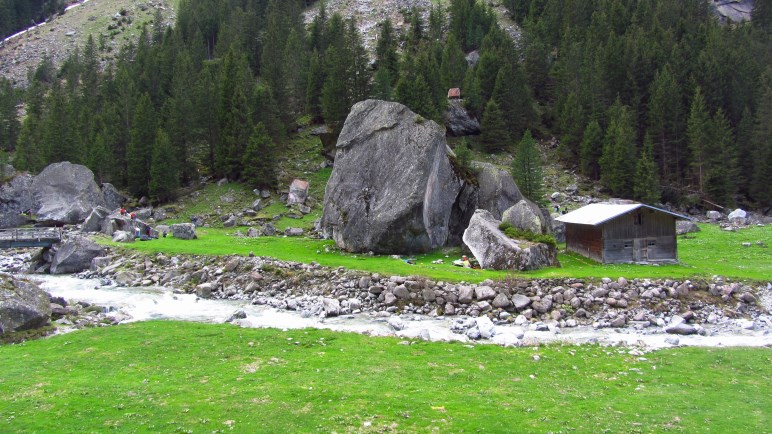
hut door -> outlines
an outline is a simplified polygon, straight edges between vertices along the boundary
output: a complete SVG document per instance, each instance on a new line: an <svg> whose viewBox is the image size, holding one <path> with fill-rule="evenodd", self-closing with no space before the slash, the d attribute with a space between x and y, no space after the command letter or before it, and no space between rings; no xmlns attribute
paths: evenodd
<svg viewBox="0 0 772 434"><path fill-rule="evenodd" d="M647 246L646 239L636 238L633 241L633 261L637 262L641 261L645 261L648 259L647 250Z"/></svg>

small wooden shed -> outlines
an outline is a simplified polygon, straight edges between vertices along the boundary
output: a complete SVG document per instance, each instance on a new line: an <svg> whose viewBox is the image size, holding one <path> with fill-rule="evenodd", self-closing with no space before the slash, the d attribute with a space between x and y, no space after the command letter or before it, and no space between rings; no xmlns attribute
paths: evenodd
<svg viewBox="0 0 772 434"><path fill-rule="evenodd" d="M676 219L689 219L684 216L644 204L591 204L555 219L566 224L566 246L569 250L603 263L648 262L677 262Z"/></svg>
<svg viewBox="0 0 772 434"><path fill-rule="evenodd" d="M461 97L461 92L460 88L450 88L448 91L448 99L460 99Z"/></svg>

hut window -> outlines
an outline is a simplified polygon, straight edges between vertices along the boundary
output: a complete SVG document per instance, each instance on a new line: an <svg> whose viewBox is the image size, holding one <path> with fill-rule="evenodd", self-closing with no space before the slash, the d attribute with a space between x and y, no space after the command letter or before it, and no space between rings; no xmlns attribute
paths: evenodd
<svg viewBox="0 0 772 434"><path fill-rule="evenodd" d="M647 243L648 247L651 247L656 246L656 241L654 240L649 240Z"/></svg>
<svg viewBox="0 0 772 434"><path fill-rule="evenodd" d="M632 248L632 242L627 241L629 242L624 242L624 248L627 249Z"/></svg>
<svg viewBox="0 0 772 434"><path fill-rule="evenodd" d="M641 225L642 223L642 215L641 213L637 213L634 218L634 224L637 225Z"/></svg>

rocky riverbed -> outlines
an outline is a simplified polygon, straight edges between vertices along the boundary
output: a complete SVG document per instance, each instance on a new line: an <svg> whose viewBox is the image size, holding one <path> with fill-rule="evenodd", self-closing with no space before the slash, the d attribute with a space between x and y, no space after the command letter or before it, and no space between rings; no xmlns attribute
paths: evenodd
<svg viewBox="0 0 772 434"><path fill-rule="evenodd" d="M717 277L707 281L639 279L604 279L597 281L582 279L554 279L487 281L477 284L440 282L421 278L382 275L258 257L194 257L132 254L125 256L114 253L94 260L92 269L78 275L93 290L113 291L117 288L133 293L156 294L153 303L159 312L148 317L162 317L165 306L170 311L182 303L213 303L226 311L207 319L212 322L231 321L243 326L305 327L316 326L378 334L391 334L416 338L447 340L482 340L508 345L520 345L558 340L581 342L639 343L652 347L667 345L772 345L772 289L769 284L756 286ZM114 311L91 317L92 323L108 324L147 317L109 302ZM15 273L24 272L34 252L26 251L2 257L0 268ZM75 315L73 319L65 318L62 325L88 326L89 320ZM77 312L96 313L73 300L69 304ZM98 300L85 301L85 306L100 305ZM47 286L57 288L55 280Z"/></svg>

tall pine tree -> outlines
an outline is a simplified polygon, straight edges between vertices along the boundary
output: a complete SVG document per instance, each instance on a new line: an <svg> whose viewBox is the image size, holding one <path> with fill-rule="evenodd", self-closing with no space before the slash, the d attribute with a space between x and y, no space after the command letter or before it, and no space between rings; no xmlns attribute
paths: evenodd
<svg viewBox="0 0 772 434"><path fill-rule="evenodd" d="M542 166L539 152L536 141L532 136L530 130L526 130L518 145L512 165L512 174L520 190L526 198L540 205L545 203Z"/></svg>

